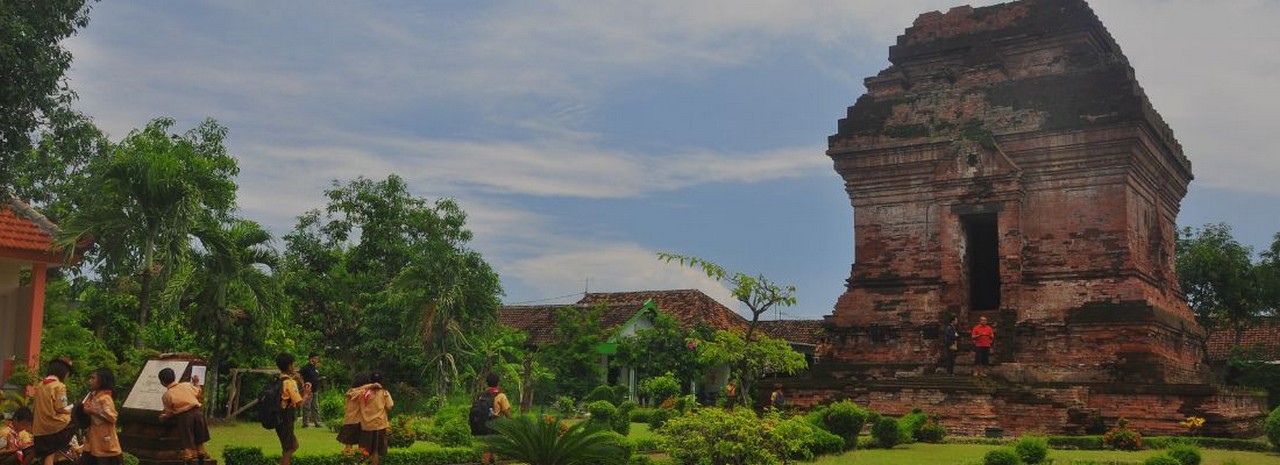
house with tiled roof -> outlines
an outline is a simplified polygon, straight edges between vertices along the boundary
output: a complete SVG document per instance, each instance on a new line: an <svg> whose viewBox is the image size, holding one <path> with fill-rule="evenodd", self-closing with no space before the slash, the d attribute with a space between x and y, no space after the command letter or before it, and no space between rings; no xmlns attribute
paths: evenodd
<svg viewBox="0 0 1280 465"><path fill-rule="evenodd" d="M749 322L729 308L698 290L690 289L629 292L587 293L575 304L527 306L505 306L499 308L498 317L499 323L522 331L529 335L529 343L535 346L554 343L555 317L556 311L565 307L588 308L604 305L604 311L600 318L602 327L611 329L613 335L597 349L607 373L602 383L629 385L633 393L638 381L634 370L621 367L609 367L609 358L615 353L622 338L635 335L637 331L653 327L653 320L658 311L671 315L685 328L706 324L717 330L732 330L745 331ZM727 379L728 366L711 370L706 381L716 389Z"/></svg>
<svg viewBox="0 0 1280 465"><path fill-rule="evenodd" d="M1230 328L1221 328L1210 331L1207 343L1207 355L1211 362L1223 362L1228 360L1237 352L1250 358L1261 361L1273 361L1280 362L1280 318L1268 318L1257 321L1248 327L1238 330Z"/></svg>
<svg viewBox="0 0 1280 465"><path fill-rule="evenodd" d="M4 362L0 379L7 379L15 362L35 366L39 360L43 318L46 277L48 269L73 263L76 257L70 256L54 247L53 242L58 229L52 222L20 200L0 190L0 359Z"/></svg>
<svg viewBox="0 0 1280 465"><path fill-rule="evenodd" d="M792 349L804 355L809 366L814 366L818 346L825 343L825 332L822 325L823 320L761 320L757 329L770 337L787 341Z"/></svg>

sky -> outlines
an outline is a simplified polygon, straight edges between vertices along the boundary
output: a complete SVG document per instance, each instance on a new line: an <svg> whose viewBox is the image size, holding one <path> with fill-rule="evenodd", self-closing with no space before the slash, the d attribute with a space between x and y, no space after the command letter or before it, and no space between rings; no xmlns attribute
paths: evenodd
<svg viewBox="0 0 1280 465"><path fill-rule="evenodd" d="M888 48L918 14L964 4L959 0L736 0L568 1L411 0L370 2L221 0L211 1L112 0L93 4L90 24L66 44L75 56L69 75L80 108L116 140L158 116L176 117L180 131L211 117L229 128L228 151L239 159L240 213L283 237L305 211L324 207L323 191L335 181L401 175L418 197L454 197L465 210L477 249L500 275L507 305L574 302L582 293L697 288L739 311L726 287L695 270L657 260L662 251L698 256L738 271L797 286L798 304L766 317L815 319L830 313L853 263L853 209L824 149L837 121L865 90L861 80L888 66ZM1262 250L1280 230L1280 160L1271 141L1280 125L1280 51L1280 1L1094 0L1090 3L1128 58L1153 104L1174 130L1196 174L1178 220L1181 227L1228 222L1241 242Z"/></svg>

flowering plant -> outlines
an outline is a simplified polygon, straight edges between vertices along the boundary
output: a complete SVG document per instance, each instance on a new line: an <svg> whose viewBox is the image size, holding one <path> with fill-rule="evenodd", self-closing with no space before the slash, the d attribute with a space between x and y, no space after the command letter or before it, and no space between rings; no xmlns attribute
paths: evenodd
<svg viewBox="0 0 1280 465"><path fill-rule="evenodd" d="M1134 430L1127 428L1128 420L1124 418L1120 418L1117 422L1117 425L1103 435L1103 442L1108 446L1115 449L1124 450L1134 450L1141 449L1143 445L1142 437L1140 433Z"/></svg>
<svg viewBox="0 0 1280 465"><path fill-rule="evenodd" d="M1189 416L1178 424L1186 429L1189 435L1193 436L1203 427L1206 422L1204 418L1194 416Z"/></svg>

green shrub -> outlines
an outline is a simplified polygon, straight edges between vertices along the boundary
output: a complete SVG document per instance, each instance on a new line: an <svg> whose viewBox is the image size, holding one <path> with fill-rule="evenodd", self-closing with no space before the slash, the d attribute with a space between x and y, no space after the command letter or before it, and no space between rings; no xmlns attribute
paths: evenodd
<svg viewBox="0 0 1280 465"><path fill-rule="evenodd" d="M611 431L615 431L616 418L619 417L618 409L610 402L602 400L586 403L586 409L590 416L589 422L603 428Z"/></svg>
<svg viewBox="0 0 1280 465"><path fill-rule="evenodd" d="M1202 455L1198 447L1192 444L1187 444L1175 444L1167 450L1167 455L1177 460L1182 465L1199 465L1202 461Z"/></svg>
<svg viewBox="0 0 1280 465"><path fill-rule="evenodd" d="M619 384L612 387L613 391L613 398L617 400L619 404L635 400L630 398L630 390L628 386Z"/></svg>
<svg viewBox="0 0 1280 465"><path fill-rule="evenodd" d="M410 415L402 415L396 417L391 420L387 437L388 447L393 448L406 448L412 446L418 435L409 426Z"/></svg>
<svg viewBox="0 0 1280 465"><path fill-rule="evenodd" d="M872 424L871 435L875 441L876 446L882 448L892 448L897 445L900 439L900 432L898 424L893 418L885 416L881 416Z"/></svg>
<svg viewBox="0 0 1280 465"><path fill-rule="evenodd" d="M660 408L658 409L653 409L650 413L648 424L651 431L655 431L664 426L667 421L671 418L677 416L675 412L669 409L664 409Z"/></svg>
<svg viewBox="0 0 1280 465"><path fill-rule="evenodd" d="M654 452L659 450L660 445L659 440L655 438L644 437L642 438L629 438L634 446L636 452Z"/></svg>
<svg viewBox="0 0 1280 465"><path fill-rule="evenodd" d="M812 428L802 420L791 423L784 428L768 427L769 423L777 421L775 416L764 421L749 409L737 409L730 411L717 408L704 408L670 419L658 432L662 438L662 449L669 454L673 462L681 464L725 464L754 465L777 464L799 449L794 433L801 427Z"/></svg>
<svg viewBox="0 0 1280 465"><path fill-rule="evenodd" d="M226 446L223 451L223 459L224 465L270 465L272 462L265 457L261 448L254 447Z"/></svg>
<svg viewBox="0 0 1280 465"><path fill-rule="evenodd" d="M1280 406L1278 406L1273 410L1272 410L1265 420L1264 429L1267 437L1273 446L1277 451L1280 451Z"/></svg>
<svg viewBox="0 0 1280 465"><path fill-rule="evenodd" d="M530 416L519 416L513 418L494 421L491 426L497 434L478 438L487 448L503 458L535 464L556 463L626 464L626 458L622 456L628 450L616 439L620 436L611 431L602 429L590 422L584 422L570 425L550 417L536 419Z"/></svg>
<svg viewBox="0 0 1280 465"><path fill-rule="evenodd" d="M673 374L668 373L661 376L652 377L642 380L639 386L639 391L648 398L651 405L656 405L666 400L676 396L681 392L680 384Z"/></svg>
<svg viewBox="0 0 1280 465"><path fill-rule="evenodd" d="M1103 435L1103 441L1108 447L1120 450L1137 450L1143 448L1143 442L1141 434L1134 430L1127 428L1128 421L1121 417L1117 422L1116 426Z"/></svg>
<svg viewBox="0 0 1280 465"><path fill-rule="evenodd" d="M1011 448L1006 447L990 450L984 456L983 465L1019 465L1022 463L1020 458L1016 452Z"/></svg>
<svg viewBox="0 0 1280 465"><path fill-rule="evenodd" d="M606 401L614 405L621 403L616 397L613 388L607 385L602 385L593 389L588 395L583 398L583 402L588 404L597 401Z"/></svg>
<svg viewBox="0 0 1280 465"><path fill-rule="evenodd" d="M1243 439L1227 438L1205 437L1188 438L1199 446L1205 448L1227 450L1246 451L1265 452L1271 450L1271 446L1265 440Z"/></svg>
<svg viewBox="0 0 1280 465"><path fill-rule="evenodd" d="M1180 465L1180 462L1176 459L1168 455L1158 455L1150 457L1143 461L1143 465Z"/></svg>
<svg viewBox="0 0 1280 465"><path fill-rule="evenodd" d="M559 396L555 402L555 409L562 417L569 418L575 418L578 414L577 405L575 399L571 396Z"/></svg>
<svg viewBox="0 0 1280 465"><path fill-rule="evenodd" d="M654 411L658 409L643 407L637 407L629 411L629 417L631 422L648 424Z"/></svg>
<svg viewBox="0 0 1280 465"><path fill-rule="evenodd" d="M439 425L432 425L430 430L428 436L431 441L443 446L450 447L470 447L472 444L472 437L470 427L469 418L458 416L451 416Z"/></svg>
<svg viewBox="0 0 1280 465"><path fill-rule="evenodd" d="M1093 435L1091 436L1052 436L1048 438L1050 446L1057 449L1102 450L1105 446L1102 436Z"/></svg>
<svg viewBox="0 0 1280 465"><path fill-rule="evenodd" d="M323 391L318 399L319 412L322 419L327 420L337 419L340 420L344 417L345 411L345 401L344 392L337 390L332 389Z"/></svg>
<svg viewBox="0 0 1280 465"><path fill-rule="evenodd" d="M900 443L907 444L914 443L917 439L920 430L928 420L928 416L918 409L914 409L912 413L902 416L898 421L900 437Z"/></svg>
<svg viewBox="0 0 1280 465"><path fill-rule="evenodd" d="M842 438L847 449L855 449L857 445L857 437L860 433L869 415L867 410L848 400L844 400L832 404L817 412L818 416L816 424L822 428ZM805 417L813 422L812 417Z"/></svg>
<svg viewBox="0 0 1280 465"><path fill-rule="evenodd" d="M1034 465L1043 462L1048 455L1049 445L1048 440L1045 436L1031 435L1025 435L1020 437L1014 442L1013 447L1020 459L1025 463Z"/></svg>
<svg viewBox="0 0 1280 465"><path fill-rule="evenodd" d="M922 442L929 443L941 443L945 440L946 434L946 429L942 426L936 421L931 421L922 426L917 435L917 439Z"/></svg>
<svg viewBox="0 0 1280 465"><path fill-rule="evenodd" d="M832 454L838 454L846 449L846 443L844 439L839 436L816 427L813 427L812 431L808 439L807 447L814 457Z"/></svg>

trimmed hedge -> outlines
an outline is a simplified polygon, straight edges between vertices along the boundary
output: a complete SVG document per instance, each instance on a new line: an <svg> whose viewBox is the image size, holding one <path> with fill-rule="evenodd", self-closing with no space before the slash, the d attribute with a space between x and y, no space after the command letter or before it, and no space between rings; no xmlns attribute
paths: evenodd
<svg viewBox="0 0 1280 465"><path fill-rule="evenodd" d="M1147 448L1156 449L1163 449L1171 447L1176 444L1192 444L1203 448L1212 449L1258 452L1266 452L1271 450L1270 445L1261 440L1206 437L1178 437L1159 436L1155 437L1144 437L1143 441ZM1057 449L1102 450L1105 446L1102 437L1097 435L1087 435L1085 436L1052 436L1048 437L1050 447ZM979 438L948 438L947 443L984 444L1001 444L998 442L967 442Z"/></svg>
<svg viewBox="0 0 1280 465"><path fill-rule="evenodd" d="M386 465L445 465L478 462L481 457L477 450L470 448L451 448L442 447L425 450L391 450L380 462ZM223 451L223 464L228 465L274 465L279 463L280 456L265 456L260 448L228 446ZM298 465L340 465L350 462L350 458L339 453L326 455L301 455L292 457L291 464Z"/></svg>
<svg viewBox="0 0 1280 465"><path fill-rule="evenodd" d="M1022 461L1016 452L1013 449L1005 447L988 451L984 456L983 461L983 465L1021 465Z"/></svg>
<svg viewBox="0 0 1280 465"><path fill-rule="evenodd" d="M1267 437L1277 451L1280 451L1280 406L1278 406L1268 415L1264 423L1264 430Z"/></svg>

